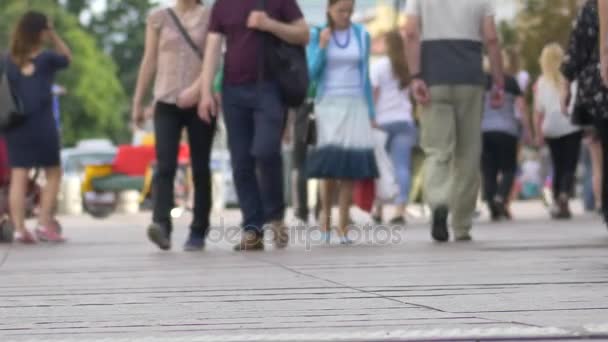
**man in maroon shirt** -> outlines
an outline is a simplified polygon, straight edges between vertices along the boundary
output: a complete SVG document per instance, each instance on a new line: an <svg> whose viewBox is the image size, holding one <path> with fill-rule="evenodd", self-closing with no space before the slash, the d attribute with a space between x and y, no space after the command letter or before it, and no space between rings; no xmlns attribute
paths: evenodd
<svg viewBox="0 0 608 342"><path fill-rule="evenodd" d="M257 58L263 58L263 43L261 39L266 33L294 45L307 45L309 31L300 9L295 0L266 0L264 9L260 8L261 0L217 0L212 11L202 74L202 92L198 115L204 120L210 122L212 116L217 115L218 109L212 94L212 81L218 66L222 45L225 38L226 48L224 62L223 109L233 169L233 175L243 217L243 232L241 242L234 247L237 251L263 249L263 225L270 222L274 233L274 243L279 248L286 247L289 239L284 220L285 202L284 204L281 146L286 110L281 101L277 83L266 73L260 72L269 67L260 68Z"/></svg>

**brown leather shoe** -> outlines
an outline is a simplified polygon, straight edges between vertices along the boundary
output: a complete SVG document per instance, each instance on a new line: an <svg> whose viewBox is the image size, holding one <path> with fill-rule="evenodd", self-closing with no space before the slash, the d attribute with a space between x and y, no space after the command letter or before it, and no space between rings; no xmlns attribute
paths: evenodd
<svg viewBox="0 0 608 342"><path fill-rule="evenodd" d="M264 245L263 236L260 235L253 232L243 232L241 242L234 246L234 251L259 251L264 250Z"/></svg>
<svg viewBox="0 0 608 342"><path fill-rule="evenodd" d="M271 224L273 235L273 241L276 247L280 249L286 248L289 242L289 235L287 226L282 221L278 221Z"/></svg>

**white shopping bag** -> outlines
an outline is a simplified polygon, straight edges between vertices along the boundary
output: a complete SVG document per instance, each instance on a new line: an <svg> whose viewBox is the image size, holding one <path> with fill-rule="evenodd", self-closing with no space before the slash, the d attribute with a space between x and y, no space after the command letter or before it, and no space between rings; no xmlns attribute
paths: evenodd
<svg viewBox="0 0 608 342"><path fill-rule="evenodd" d="M385 203L392 202L398 195L399 190L396 178L393 164L386 150L386 146L388 139L388 134L383 131L378 129L374 129L374 148L376 161L379 172L379 177L376 181L376 200Z"/></svg>

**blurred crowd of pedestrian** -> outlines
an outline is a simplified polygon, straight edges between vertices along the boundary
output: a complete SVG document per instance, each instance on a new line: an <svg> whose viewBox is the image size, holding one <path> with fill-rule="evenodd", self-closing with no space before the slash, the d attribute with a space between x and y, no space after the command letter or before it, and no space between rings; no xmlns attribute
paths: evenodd
<svg viewBox="0 0 608 342"><path fill-rule="evenodd" d="M395 207L389 223L402 226L407 223L408 204L418 199L413 190L416 177L421 174L423 201L431 210L431 235L436 242L471 241L474 218L480 197L494 221L515 219L510 204L520 198L545 198L552 219L571 219L570 200L577 195L577 167L584 165L583 190L586 207L608 220L608 105L608 0L588 0L582 3L567 46L548 42L538 60L542 73L536 80L520 64L517 50L502 49L495 21L495 6L492 0L408 0L406 7L406 26L371 37L364 25L353 22L355 0L327 0L327 23L309 28L296 0L267 0L253 1L217 0L212 7L199 0L178 0L175 6L157 9L148 16L145 49L132 106L133 127L141 127L149 117L153 119L157 162L153 185L153 218L146 234L161 250L171 249L173 197L178 152L183 130L187 131L194 189L193 217L185 251L204 250L212 207L210 157L220 111L226 129L235 185L242 217L243 237L234 250L263 250L265 226L273 235L274 246L284 249L288 242L281 147L286 130L293 136L295 177L295 216L304 223L318 221L324 242L331 242L333 226L341 244L349 245L350 208L362 200L375 222L384 222L384 206ZM58 108L52 97L66 92L54 84L55 72L68 66L72 55L45 15L35 12L26 13L16 28L9 55L3 59L11 102L19 104L17 111L0 102L1 116L24 114L24 121L4 127L11 169L10 214L19 242L64 241L53 213L60 178ZM36 235L26 229L23 205L29 171L44 168L47 181ZM317 208L309 210L308 180L319 180ZM153 83L154 89L148 116L144 104ZM416 153L424 153L423 166L414 163ZM333 220L332 207L339 206L337 222ZM45 49L46 40L54 43L55 51Z"/></svg>

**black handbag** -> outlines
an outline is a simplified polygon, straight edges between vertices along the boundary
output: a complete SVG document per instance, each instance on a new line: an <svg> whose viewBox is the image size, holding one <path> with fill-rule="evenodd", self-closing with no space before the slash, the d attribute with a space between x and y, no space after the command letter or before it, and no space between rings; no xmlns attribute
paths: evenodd
<svg viewBox="0 0 608 342"><path fill-rule="evenodd" d="M264 70L267 70L269 75L278 82L282 101L286 106L296 108L300 106L305 102L310 82L305 47L303 46L290 44L270 34L261 32L261 51L264 56L261 63L260 76L264 76ZM258 5L258 10L266 10L266 0L259 0Z"/></svg>
<svg viewBox="0 0 608 342"><path fill-rule="evenodd" d="M0 58L0 131L5 132L19 126L25 122L26 116L22 103L13 91L13 88L7 75L8 65L8 57Z"/></svg>
<svg viewBox="0 0 608 342"><path fill-rule="evenodd" d="M301 142L307 145L314 146L317 142L317 133L315 112L314 99L308 99L296 110L296 129L302 130L301 134L296 133Z"/></svg>
<svg viewBox="0 0 608 342"><path fill-rule="evenodd" d="M576 126L592 126L593 124L593 117L585 107L577 104L574 108L573 112L571 114L571 123Z"/></svg>
<svg viewBox="0 0 608 342"><path fill-rule="evenodd" d="M582 104L580 92L580 84L574 86L571 100L572 102L570 106L569 112L570 118L571 123L576 126L589 126L593 125L593 117L586 107Z"/></svg>

